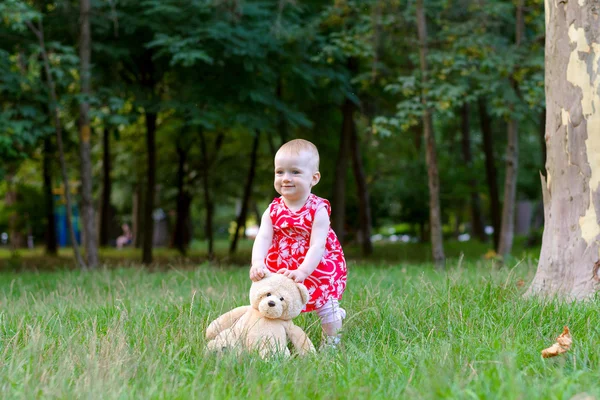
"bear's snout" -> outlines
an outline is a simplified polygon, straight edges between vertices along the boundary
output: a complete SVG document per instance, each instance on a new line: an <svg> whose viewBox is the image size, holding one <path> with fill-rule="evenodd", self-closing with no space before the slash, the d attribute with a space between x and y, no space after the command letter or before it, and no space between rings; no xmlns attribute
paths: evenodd
<svg viewBox="0 0 600 400"><path fill-rule="evenodd" d="M273 307L277 304L273 301L269 301L268 304L269 307Z"/></svg>

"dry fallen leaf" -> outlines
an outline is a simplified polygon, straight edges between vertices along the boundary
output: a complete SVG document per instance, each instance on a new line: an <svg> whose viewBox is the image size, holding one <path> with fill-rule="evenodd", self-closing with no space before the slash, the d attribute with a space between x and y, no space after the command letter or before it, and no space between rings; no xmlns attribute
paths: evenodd
<svg viewBox="0 0 600 400"><path fill-rule="evenodd" d="M563 353L570 349L572 342L572 338L569 331L569 327L565 326L561 335L558 336L555 343L550 347L546 349L542 350L542 358L548 358L553 357Z"/></svg>

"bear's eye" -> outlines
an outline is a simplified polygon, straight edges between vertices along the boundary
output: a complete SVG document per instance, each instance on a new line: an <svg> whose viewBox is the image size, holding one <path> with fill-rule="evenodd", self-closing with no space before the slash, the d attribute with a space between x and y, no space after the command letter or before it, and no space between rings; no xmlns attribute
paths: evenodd
<svg viewBox="0 0 600 400"><path fill-rule="evenodd" d="M266 295L267 297L271 296L271 293L267 293Z"/></svg>
<svg viewBox="0 0 600 400"><path fill-rule="evenodd" d="M281 296L280 301L284 301L284 298L282 297Z"/></svg>

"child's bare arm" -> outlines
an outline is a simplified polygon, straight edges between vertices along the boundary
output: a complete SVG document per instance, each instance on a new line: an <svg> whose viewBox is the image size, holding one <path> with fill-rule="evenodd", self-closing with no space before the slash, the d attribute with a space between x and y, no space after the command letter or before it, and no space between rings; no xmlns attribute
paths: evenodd
<svg viewBox="0 0 600 400"><path fill-rule="evenodd" d="M266 267L264 261L267 254L268 250L272 243L273 237L273 228L269 210L267 207L267 210L263 213L258 233L255 239L252 250L252 265L250 271L250 279L253 281L258 281L264 278Z"/></svg>
<svg viewBox="0 0 600 400"><path fill-rule="evenodd" d="M329 232L330 222L329 216L325 207L318 209L315 215L311 232L310 245L304 260L297 270L286 270L282 271L283 274L295 280L295 282L303 282L318 266L324 254L327 238Z"/></svg>

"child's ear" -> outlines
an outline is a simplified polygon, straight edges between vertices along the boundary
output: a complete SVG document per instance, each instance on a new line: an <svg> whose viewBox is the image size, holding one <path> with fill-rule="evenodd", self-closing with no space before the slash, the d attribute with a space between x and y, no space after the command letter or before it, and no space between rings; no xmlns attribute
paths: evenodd
<svg viewBox="0 0 600 400"><path fill-rule="evenodd" d="M321 176L319 171L317 171L313 174L312 181L312 185L310 186L314 186L319 183Z"/></svg>

